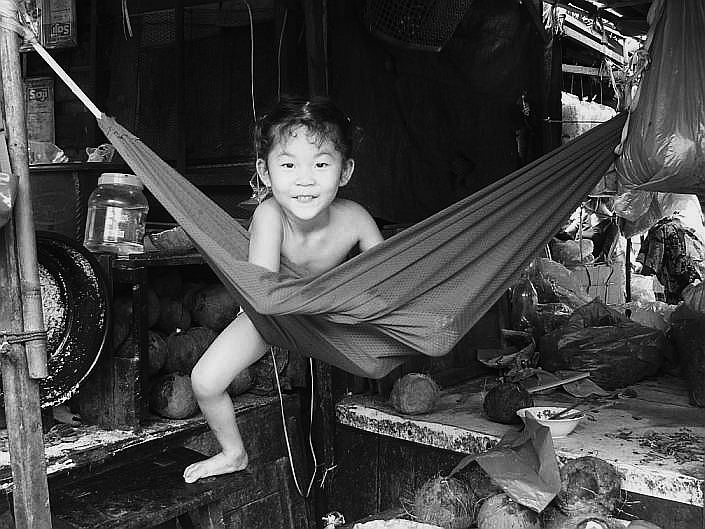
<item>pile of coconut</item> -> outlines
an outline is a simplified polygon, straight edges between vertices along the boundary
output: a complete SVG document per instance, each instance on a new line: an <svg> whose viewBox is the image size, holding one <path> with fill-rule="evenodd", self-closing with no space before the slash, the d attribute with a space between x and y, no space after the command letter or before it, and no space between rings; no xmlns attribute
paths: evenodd
<svg viewBox="0 0 705 529"><path fill-rule="evenodd" d="M150 409L159 415L169 418L180 419L190 417L199 410L191 388L190 373L196 363L217 336L237 315L239 306L223 284L216 282L184 282L181 272L175 267L157 267L149 269L148 287L144 293L145 301L145 315L140 318L134 318L132 291L118 292L113 301L112 344L117 357L138 358L133 328L146 320L148 347L146 370ZM229 387L228 392L234 396L248 390L252 385L251 370L245 370Z"/></svg>
<svg viewBox="0 0 705 529"><path fill-rule="evenodd" d="M416 492L410 514L414 521L445 529L587 529L622 529L626 524L614 517L621 494L621 480L614 466L598 458L587 456L569 461L561 467L561 490L551 504L539 514L519 503L492 483L489 477L476 465L472 475L447 477L437 476L426 481ZM629 529L661 529L657 526L644 520L634 520L625 526Z"/></svg>

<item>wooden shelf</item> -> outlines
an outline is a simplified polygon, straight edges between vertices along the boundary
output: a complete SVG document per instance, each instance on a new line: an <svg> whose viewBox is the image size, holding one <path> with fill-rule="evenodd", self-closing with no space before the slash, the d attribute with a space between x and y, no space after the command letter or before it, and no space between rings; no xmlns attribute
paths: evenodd
<svg viewBox="0 0 705 529"><path fill-rule="evenodd" d="M111 464L130 458L142 458L151 453L157 453L170 446L182 446L190 440L208 431L208 426L201 414L191 418L181 420L167 419L153 416L143 422L140 428L122 430L118 429L107 429L92 425L85 425L76 427L69 438L62 438L49 432L45 436L45 451L47 467L47 476L53 481L64 478L75 480L85 475L90 475L99 467L110 468ZM236 414L242 416L253 412L259 414L266 408L273 411L271 416L276 417L279 412L278 398L257 396L245 393L234 399ZM0 433L0 492L11 492L13 486L8 447L7 431L3 429Z"/></svg>
<svg viewBox="0 0 705 529"><path fill-rule="evenodd" d="M642 445L647 434L674 434L686 428L690 435L701 438L700 449L705 445L705 409L689 406L686 388L680 379L669 377L633 385L638 398L620 400L612 407L595 414L596 421L584 420L568 438L553 440L558 459L563 461L589 455L601 458L613 464L622 475L622 487L626 491L702 507L705 466L702 458L690 461L656 452ZM482 410L482 389L494 383L494 378L483 378L445 389L434 413L411 417L399 414L385 402L371 396L350 396L337 404L336 413L338 423L365 431L464 454L477 454L490 449L511 428L519 428L488 421ZM535 399L538 405L565 405L572 402L570 395L558 391Z"/></svg>

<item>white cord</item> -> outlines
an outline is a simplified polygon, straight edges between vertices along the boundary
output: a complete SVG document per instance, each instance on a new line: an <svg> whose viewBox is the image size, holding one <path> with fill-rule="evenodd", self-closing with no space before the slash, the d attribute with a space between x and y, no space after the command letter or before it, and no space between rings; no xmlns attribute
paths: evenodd
<svg viewBox="0 0 705 529"><path fill-rule="evenodd" d="M250 31L250 63L251 85L251 95L253 118L253 122L257 122L257 117L255 103L254 73L254 36L253 17L250 5L247 0L243 0L246 6L248 11Z"/></svg>
<svg viewBox="0 0 705 529"><path fill-rule="evenodd" d="M314 377L313 358L309 359L311 382L309 425L309 430L308 439L313 461L313 472L306 493L304 494L298 481L297 475L294 467L290 441L286 424L283 399L276 361L273 348L269 348L272 357L274 372L279 396L282 421L289 461L292 474L297 491L304 498L308 498L311 492L317 471L318 464L313 444L312 435L314 396Z"/></svg>

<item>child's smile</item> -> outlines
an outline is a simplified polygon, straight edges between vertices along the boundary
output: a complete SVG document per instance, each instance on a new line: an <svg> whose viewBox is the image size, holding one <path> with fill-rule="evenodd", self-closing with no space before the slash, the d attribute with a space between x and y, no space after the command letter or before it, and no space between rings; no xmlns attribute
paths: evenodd
<svg viewBox="0 0 705 529"><path fill-rule="evenodd" d="M333 142L329 140L322 141L309 133L303 126L293 130L273 147L267 158L266 164L262 161L258 161L258 170L263 181L271 187L272 194L290 220L311 221L327 213L327 209L335 199L339 187L346 184L352 172L353 164L351 160L345 161Z"/></svg>

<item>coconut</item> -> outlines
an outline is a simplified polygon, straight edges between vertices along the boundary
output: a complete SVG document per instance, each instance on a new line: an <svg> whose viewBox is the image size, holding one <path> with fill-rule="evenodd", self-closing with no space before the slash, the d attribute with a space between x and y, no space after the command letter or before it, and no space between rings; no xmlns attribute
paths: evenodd
<svg viewBox="0 0 705 529"><path fill-rule="evenodd" d="M130 332L132 325L132 299L128 296L120 295L113 298L112 309L113 322L112 327L112 343L115 350L125 341Z"/></svg>
<svg viewBox="0 0 705 529"><path fill-rule="evenodd" d="M249 390L253 386L254 378L250 369L249 368L245 368L232 380L227 389L228 394L232 396L237 396Z"/></svg>
<svg viewBox="0 0 705 529"><path fill-rule="evenodd" d="M490 497L483 501L477 515L477 529L541 529L539 518L537 513L512 500L506 493L501 493Z"/></svg>
<svg viewBox="0 0 705 529"><path fill-rule="evenodd" d="M181 300L186 310L191 311L193 310L195 302L195 298L198 292L206 286L206 282L184 282L182 288Z"/></svg>
<svg viewBox="0 0 705 529"><path fill-rule="evenodd" d="M156 413L167 418L180 419L186 418L195 414L198 409L198 405L192 390L190 377L176 373L172 373L163 376L155 382L150 391L150 407Z"/></svg>
<svg viewBox="0 0 705 529"><path fill-rule="evenodd" d="M159 318L155 327L166 334L174 333L177 329L184 331L189 328L191 324L191 318L189 312L184 309L181 301L174 299L160 298L160 309Z"/></svg>
<svg viewBox="0 0 705 529"><path fill-rule="evenodd" d="M150 269L148 282L150 286L160 298L168 298L175 299L180 297L183 283L182 276L178 269L171 267L159 267Z"/></svg>
<svg viewBox="0 0 705 529"><path fill-rule="evenodd" d="M432 378L426 375L418 373L409 373L396 380L390 395L390 403L399 412L412 415L431 412L440 394L440 388Z"/></svg>
<svg viewBox="0 0 705 529"><path fill-rule="evenodd" d="M469 486L456 478L438 476L425 482L415 494L413 512L414 518L420 522L433 524L446 529L465 529L471 526L474 521L474 508L476 500Z"/></svg>
<svg viewBox="0 0 705 529"><path fill-rule="evenodd" d="M130 333L131 325L130 320L126 321L119 319L114 319L112 326L112 341L113 349L117 350L120 346L125 340Z"/></svg>
<svg viewBox="0 0 705 529"><path fill-rule="evenodd" d="M196 326L197 327L192 327L187 330L187 334L193 338L195 342L200 355L202 355L219 334L208 327Z"/></svg>
<svg viewBox="0 0 705 529"><path fill-rule="evenodd" d="M622 526L613 518L603 513L586 513L566 514L554 505L550 505L540 514L542 529L617 529Z"/></svg>
<svg viewBox="0 0 705 529"><path fill-rule="evenodd" d="M151 327L155 326L159 319L160 311L160 301L158 296L154 290L149 288L146 290L147 304L147 326L151 328Z"/></svg>
<svg viewBox="0 0 705 529"><path fill-rule="evenodd" d="M217 331L221 331L235 319L239 310L239 306L226 287L220 284L215 284L206 287L200 290L194 295L193 306L191 313L192 319L200 325L208 327Z"/></svg>
<svg viewBox="0 0 705 529"><path fill-rule="evenodd" d="M561 488L555 501L562 511L566 513L601 513L608 514L613 511L620 497L621 479L615 468L604 460L590 456L584 456L567 462L560 468L561 482Z"/></svg>
<svg viewBox="0 0 705 529"><path fill-rule="evenodd" d="M505 424L519 424L521 420L516 413L519 409L533 406L534 402L532 397L524 388L517 384L513 383L500 383L489 390L484 400L483 405L485 413L490 420Z"/></svg>
<svg viewBox="0 0 705 529"><path fill-rule="evenodd" d="M660 527L650 522L642 520L635 520L630 522L626 529L661 529Z"/></svg>
<svg viewBox="0 0 705 529"><path fill-rule="evenodd" d="M187 332L175 331L166 338L166 343L167 355L164 367L167 372L178 372L184 374L189 374L202 354L199 345L191 334Z"/></svg>
<svg viewBox="0 0 705 529"><path fill-rule="evenodd" d="M148 334L148 350L147 373L150 376L156 375L164 366L167 358L168 352L166 343L163 337L157 332L149 329Z"/></svg>

